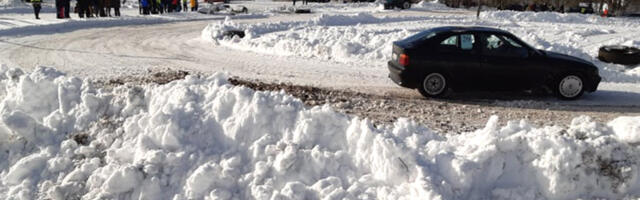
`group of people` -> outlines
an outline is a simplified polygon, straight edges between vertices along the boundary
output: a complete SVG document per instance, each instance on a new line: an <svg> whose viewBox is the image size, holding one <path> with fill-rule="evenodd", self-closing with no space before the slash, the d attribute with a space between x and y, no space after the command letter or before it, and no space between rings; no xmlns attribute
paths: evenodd
<svg viewBox="0 0 640 200"><path fill-rule="evenodd" d="M114 16L118 17L120 14L121 0L77 0L77 4L76 6L77 12L80 18L87 17L87 18L94 17L112 17L111 10L114 9ZM62 0L65 1L70 1L68 0Z"/></svg>
<svg viewBox="0 0 640 200"><path fill-rule="evenodd" d="M140 14L144 15L155 14L162 14L166 12L169 13L174 12L178 12L182 11L187 12L188 5L191 9L191 11L198 11L198 0L138 0L140 6L139 10Z"/></svg>
<svg viewBox="0 0 640 200"><path fill-rule="evenodd" d="M121 0L78 0L75 8L80 18L89 17L111 17L111 9L115 10L114 11L114 16L120 16ZM56 18L70 18L70 0L55 0L56 12ZM35 18L40 19L39 15L42 7L42 0L31 0L32 5L34 9Z"/></svg>
<svg viewBox="0 0 640 200"><path fill-rule="evenodd" d="M121 0L78 0L75 8L80 18L101 17L112 17L111 9L114 11L113 16L119 17L120 15ZM151 14L155 14L167 12L178 12L182 11L187 12L190 6L192 12L198 10L198 0L138 0L140 7L140 14L146 15ZM69 11L70 13L70 0L55 0L56 10L56 18L70 18ZM31 0L32 5L34 10L35 18L40 19L39 15L42 7L41 5L43 0Z"/></svg>

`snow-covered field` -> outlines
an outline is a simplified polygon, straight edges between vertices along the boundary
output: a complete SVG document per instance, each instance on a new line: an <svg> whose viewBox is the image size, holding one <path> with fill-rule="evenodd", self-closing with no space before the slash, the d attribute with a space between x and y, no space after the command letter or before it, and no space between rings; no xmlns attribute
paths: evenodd
<svg viewBox="0 0 640 200"><path fill-rule="evenodd" d="M369 120L333 111L330 106L306 107L300 100L281 92L260 92L229 84L225 74L193 76L163 85L130 83L120 86L106 86L93 83L94 79L69 75L52 68L38 67L28 70L1 66L0 71L0 199L557 199L640 198L640 117L619 117L603 124L587 116L575 118L571 124L536 127L524 120L489 118L485 127L474 131L451 134L439 133L403 117L389 125L376 126ZM62 68L108 76L108 72L122 74L166 63L176 68L190 68L209 72L230 71L253 79L269 73L281 80L303 80L312 77L326 86L338 85L336 77L345 77L391 86L384 64L390 55L391 42L431 27L447 25L478 25L499 27L510 31L536 47L582 57L595 63L606 81L598 92L586 96L574 104L627 106L640 105L640 70L600 62L594 58L599 45L618 43L640 46L637 20L601 18L587 15L544 13L487 12L479 19L463 14L464 10L443 8L439 3L421 3L409 11L385 11L375 4L310 4L315 14L289 15L278 12L285 3L263 2L243 2L255 13L228 17L185 13L156 16L137 16L135 4L128 7L123 18L58 20L45 18L38 24L21 4L0 9L0 40L0 64L7 58L13 67L32 68L14 63L61 63ZM221 38L221 31L234 28L246 30L246 38ZM206 21L207 26L191 27L196 21ZM162 26L150 25L169 22L185 22ZM131 28L131 24L150 27ZM61 41L49 41L47 36Z"/></svg>
<svg viewBox="0 0 640 200"><path fill-rule="evenodd" d="M588 117L580 117L565 126L533 127L525 121L512 121L501 128L496 117L489 119L485 128L456 135L442 135L405 119L400 119L391 126L375 127L366 119L353 118L333 111L328 106L305 108L300 101L281 92L256 92L246 88L228 85L224 75L218 74L207 77L190 77L164 85L130 85L107 89L98 87L85 80L66 76L52 68L38 68L31 73L5 67L0 69L0 120L0 198L5 199L547 199L605 198L614 199L639 195L640 154L637 145L640 140L640 117L620 117L606 124L595 123Z"/></svg>

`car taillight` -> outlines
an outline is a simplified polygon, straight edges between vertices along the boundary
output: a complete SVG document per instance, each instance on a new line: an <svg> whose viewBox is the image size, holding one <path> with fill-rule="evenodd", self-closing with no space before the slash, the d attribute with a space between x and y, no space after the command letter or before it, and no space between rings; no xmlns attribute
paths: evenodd
<svg viewBox="0 0 640 200"><path fill-rule="evenodd" d="M401 54L399 57L398 61L400 65L405 66L407 66L409 63L409 59L408 55L404 54Z"/></svg>

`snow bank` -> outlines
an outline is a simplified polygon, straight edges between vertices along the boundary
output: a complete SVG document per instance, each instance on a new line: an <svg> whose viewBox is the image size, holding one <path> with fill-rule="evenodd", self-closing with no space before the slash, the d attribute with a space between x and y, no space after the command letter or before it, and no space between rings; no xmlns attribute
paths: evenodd
<svg viewBox="0 0 640 200"><path fill-rule="evenodd" d="M408 36L410 32L404 31L400 28L387 28L391 30L369 30L365 25L430 19L430 17L413 16L405 17L377 17L364 13L356 14L334 15L323 14L307 21L247 24L238 24L228 21L211 23L202 32L202 38L224 46L236 49L275 55L294 56L344 62L355 62L359 60L383 60L387 58L391 50L390 42ZM221 32L231 28L245 31L246 37L242 39L236 38L218 38Z"/></svg>
<svg viewBox="0 0 640 200"><path fill-rule="evenodd" d="M9 7L24 6L25 3L21 2L23 1L17 0L0 0L0 7Z"/></svg>
<svg viewBox="0 0 640 200"><path fill-rule="evenodd" d="M599 46L614 44L637 44L639 35L637 29L640 25L637 21L615 18L603 18L592 15L572 14L564 14L549 12L538 12L489 11L484 13L479 21L473 16L460 15L454 16L447 15L419 16L393 16L377 17L367 13L322 15L305 21L247 24L236 24L229 21L212 23L203 30L202 38L223 46L235 49L274 55L302 57L342 63L349 67L360 66L385 68L386 61L390 60L392 42L417 33L426 29L441 26L490 26L510 31L535 47L579 57L596 64L601 70L600 72L606 82L622 82L639 83L640 79L638 73L623 66L601 62L596 58ZM244 31L249 36L242 39L214 37L220 31L230 27ZM435 3L424 2L418 5L436 7ZM552 21L558 25L549 26Z"/></svg>
<svg viewBox="0 0 640 200"><path fill-rule="evenodd" d="M453 8L449 7L444 4L440 3L437 1L428 1L424 0L414 4L413 5L411 8L412 9L430 11L437 11L456 10L462 10L464 9Z"/></svg>
<svg viewBox="0 0 640 200"><path fill-rule="evenodd" d="M584 14L570 13L546 12L531 12L509 11L490 11L488 12L481 12L481 18L494 19L501 19L520 22L524 21L529 22L541 22L564 23L594 23L601 22L607 20L601 20L602 18L596 15Z"/></svg>
<svg viewBox="0 0 640 200"><path fill-rule="evenodd" d="M38 68L31 73L2 67L0 73L0 192L1 199L201 199L500 199L535 199L618 198L637 195L639 191L638 166L640 152L635 139L625 137L637 134L638 118L619 118L606 125L593 122L587 117L576 118L568 127L534 127L523 121L514 121L500 127L496 116L490 119L485 128L472 132L448 135L439 134L406 119L400 119L391 126L376 128L368 121L333 112L328 106L305 108L299 100L280 92L256 92L246 88L229 85L224 75L218 74L208 77L190 77L163 85L123 86L108 90L94 87L89 81L65 76L52 68Z"/></svg>

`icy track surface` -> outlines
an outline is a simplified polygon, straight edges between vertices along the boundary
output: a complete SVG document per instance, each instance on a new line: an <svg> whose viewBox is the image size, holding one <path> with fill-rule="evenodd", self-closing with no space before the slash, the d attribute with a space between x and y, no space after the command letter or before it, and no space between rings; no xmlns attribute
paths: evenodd
<svg viewBox="0 0 640 200"><path fill-rule="evenodd" d="M346 14L323 14L305 21L287 22L272 22L249 24L235 23L231 20L213 22L202 31L202 38L211 41L215 44L234 49L274 55L302 57L333 61L350 66L365 66L386 68L385 64L391 57L391 43L430 28L442 26L486 26L500 28L511 32L536 48L552 51L579 57L592 62L600 68L600 73L605 82L628 83L640 83L640 68L628 71L624 66L602 62L597 59L598 48L603 45L620 44L635 46L640 45L640 24L638 20L623 18L602 18L595 15L563 14L548 12L535 13L531 12L490 11L482 13L481 19L477 20L475 16L461 15L440 16L436 15L398 16L389 16L379 17L368 13ZM231 29L245 30L247 37L241 39L237 38L222 37L222 31ZM425 7L434 6L423 2Z"/></svg>
<svg viewBox="0 0 640 200"><path fill-rule="evenodd" d="M218 74L208 77L190 77L164 85L122 86L111 89L97 88L87 80L67 76L54 69L40 67L29 73L4 67L0 69L0 170L0 199L326 199L542 199L611 198L634 197L640 193L639 167L640 117L620 117L606 124L593 123L588 117L575 118L567 127L532 127L524 121L513 121L501 128L496 117L490 118L485 128L476 131L451 135L439 134L406 119L400 119L391 126L377 128L367 121L332 111L328 106L305 108L299 100L281 92L256 92L246 88L229 85L224 75Z"/></svg>

